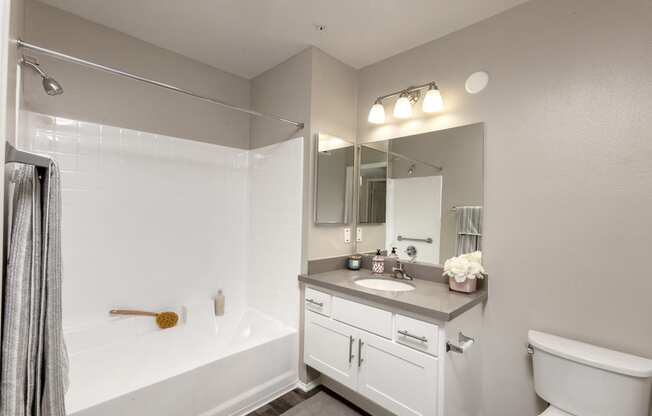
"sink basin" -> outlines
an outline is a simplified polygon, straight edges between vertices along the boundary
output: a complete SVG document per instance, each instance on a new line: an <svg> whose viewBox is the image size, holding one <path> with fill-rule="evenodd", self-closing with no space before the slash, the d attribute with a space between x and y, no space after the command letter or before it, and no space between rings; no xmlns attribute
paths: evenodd
<svg viewBox="0 0 652 416"><path fill-rule="evenodd" d="M375 278L362 278L354 281L354 283L358 285L366 288L384 291L391 291L395 292L406 291L410 291L416 289L413 285L408 283L396 280L391 279Z"/></svg>

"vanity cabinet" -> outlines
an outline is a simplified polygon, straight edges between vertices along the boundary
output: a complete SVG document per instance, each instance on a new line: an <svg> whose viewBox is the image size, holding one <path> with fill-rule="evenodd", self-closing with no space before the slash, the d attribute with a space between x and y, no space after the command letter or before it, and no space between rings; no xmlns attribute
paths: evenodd
<svg viewBox="0 0 652 416"><path fill-rule="evenodd" d="M306 310L305 329L304 356L305 363L320 371L349 388L355 390L357 385L357 363L354 351L358 339L357 332L354 328L323 316L315 312Z"/></svg>
<svg viewBox="0 0 652 416"><path fill-rule="evenodd" d="M314 304L306 296L304 352L304 362L327 376L366 397L399 416L440 416L440 361L441 347L437 333L439 329L436 324L421 321L359 302L322 292L320 296L321 302L330 305L330 317L313 310ZM310 299L315 299L315 289L309 289Z"/></svg>

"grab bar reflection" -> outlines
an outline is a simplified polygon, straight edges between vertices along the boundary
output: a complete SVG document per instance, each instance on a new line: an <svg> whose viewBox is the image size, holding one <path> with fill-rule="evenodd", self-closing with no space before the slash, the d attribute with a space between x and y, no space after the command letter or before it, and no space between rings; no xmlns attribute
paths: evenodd
<svg viewBox="0 0 652 416"><path fill-rule="evenodd" d="M398 235L397 238L398 241L409 241L424 242L430 244L434 243L433 242L433 239L429 237L424 239L419 238L415 238L403 237L402 235Z"/></svg>

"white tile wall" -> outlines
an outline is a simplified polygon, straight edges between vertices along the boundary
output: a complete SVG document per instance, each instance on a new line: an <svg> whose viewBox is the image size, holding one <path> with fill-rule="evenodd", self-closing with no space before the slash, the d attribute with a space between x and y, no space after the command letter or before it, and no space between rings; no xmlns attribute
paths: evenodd
<svg viewBox="0 0 652 416"><path fill-rule="evenodd" d="M211 298L220 287L226 292L227 310L245 306L247 302L290 323L295 318L288 305L294 301L297 277L300 265L302 153L302 139L257 150L250 156L248 151L27 112L23 116L26 132L17 144L19 148L50 155L58 162L62 172L64 284L64 323L68 328L93 324L108 319L107 310L122 307L159 310L179 306L194 300Z"/></svg>

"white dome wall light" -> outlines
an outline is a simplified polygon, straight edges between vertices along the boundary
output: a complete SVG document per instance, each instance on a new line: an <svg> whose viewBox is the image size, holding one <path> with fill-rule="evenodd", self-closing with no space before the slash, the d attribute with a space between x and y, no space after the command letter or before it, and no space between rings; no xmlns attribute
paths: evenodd
<svg viewBox="0 0 652 416"><path fill-rule="evenodd" d="M430 85L428 90L423 100L422 107L423 112L428 113L435 113L443 111L444 107L443 99L437 85L434 83Z"/></svg>
<svg viewBox="0 0 652 416"><path fill-rule="evenodd" d="M400 95L394 106L393 114L395 118L404 119L412 117L412 105L409 98L406 92L400 94Z"/></svg>
<svg viewBox="0 0 652 416"><path fill-rule="evenodd" d="M374 104L371 108L369 112L368 118L368 122L374 124L381 124L385 122L385 112L384 107L381 100L377 99Z"/></svg>

